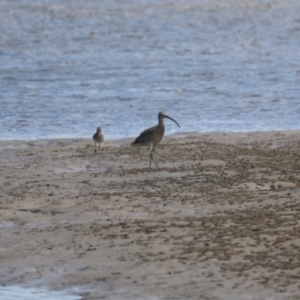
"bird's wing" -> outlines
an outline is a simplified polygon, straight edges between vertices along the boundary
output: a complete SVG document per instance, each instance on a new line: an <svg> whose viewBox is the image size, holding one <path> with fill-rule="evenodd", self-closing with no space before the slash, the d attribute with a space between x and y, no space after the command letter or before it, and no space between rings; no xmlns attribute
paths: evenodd
<svg viewBox="0 0 300 300"><path fill-rule="evenodd" d="M155 128L158 126L154 126L154 127L149 128L143 131L135 140L132 144L146 144L150 142L155 133Z"/></svg>

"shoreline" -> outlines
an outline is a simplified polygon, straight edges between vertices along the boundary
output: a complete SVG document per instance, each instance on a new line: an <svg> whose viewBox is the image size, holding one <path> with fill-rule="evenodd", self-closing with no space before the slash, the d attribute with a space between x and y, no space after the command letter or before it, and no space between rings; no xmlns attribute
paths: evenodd
<svg viewBox="0 0 300 300"><path fill-rule="evenodd" d="M293 131L189 133L166 136L156 150L160 169L149 168L149 153L147 148L136 149L129 146L134 137L104 141L100 153L94 154L94 144L91 138L45 139L30 141L0 141L0 223L2 267L0 271L0 284L42 287L46 286L55 289L83 287L82 299L170 299L174 298L239 299L297 299L300 286L300 227L298 215L300 208L300 156L298 152L300 144L300 130Z"/></svg>
<svg viewBox="0 0 300 300"><path fill-rule="evenodd" d="M230 134L254 134L263 133L261 134L270 133L295 133L300 132L300 129L289 129L277 130L273 129L275 130L249 131L194 131L182 132L178 132L171 134L165 135L164 138L169 137L185 136L194 135L207 135ZM75 139L84 140L88 140L92 139L92 133L90 137L75 136L73 137L48 137L44 138L24 139L0 139L0 143L5 142L29 142L49 140L77 140ZM131 139L135 139L138 135L139 134L138 132L136 136L132 136L115 138L110 138L106 139L106 140L111 142L121 140Z"/></svg>

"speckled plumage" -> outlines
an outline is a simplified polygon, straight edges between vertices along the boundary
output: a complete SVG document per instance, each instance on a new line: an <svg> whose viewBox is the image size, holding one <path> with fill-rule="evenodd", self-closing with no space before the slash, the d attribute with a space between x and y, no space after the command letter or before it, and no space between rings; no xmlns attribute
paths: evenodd
<svg viewBox="0 0 300 300"><path fill-rule="evenodd" d="M173 121L180 127L178 123L173 119L165 114L164 112L160 112L158 115L158 125L154 126L143 131L135 140L131 145L134 146L148 146L150 149L150 168L151 166L151 160L153 160L157 167L158 169L158 166L156 162L153 157L152 153L155 149L155 148L161 141L164 135L165 131L164 118L167 118Z"/></svg>
<svg viewBox="0 0 300 300"><path fill-rule="evenodd" d="M104 135L102 133L102 128L100 127L98 127L96 132L93 136L93 140L95 143L95 153L96 151L96 143L99 143L99 148L100 150L100 145L104 140Z"/></svg>

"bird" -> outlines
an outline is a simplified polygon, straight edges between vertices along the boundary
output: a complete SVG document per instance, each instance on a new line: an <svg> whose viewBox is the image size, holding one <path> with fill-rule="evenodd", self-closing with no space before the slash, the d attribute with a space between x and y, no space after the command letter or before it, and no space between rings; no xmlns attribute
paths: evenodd
<svg viewBox="0 0 300 300"><path fill-rule="evenodd" d="M93 136L93 140L95 143L95 153L97 152L96 147L96 143L99 143L99 148L100 150L100 145L104 140L104 135L102 133L102 128L100 127L98 127L96 132Z"/></svg>
<svg viewBox="0 0 300 300"><path fill-rule="evenodd" d="M158 115L158 123L157 125L147 129L142 132L131 144L131 146L148 146L150 150L150 169L151 167L151 160L153 160L157 168L159 169L159 168L156 161L154 160L153 155L153 150L154 152L156 146L160 143L164 135L165 130L164 119L165 118L169 119L173 121L177 124L178 128L180 125L174 119L170 117L164 112L159 112Z"/></svg>

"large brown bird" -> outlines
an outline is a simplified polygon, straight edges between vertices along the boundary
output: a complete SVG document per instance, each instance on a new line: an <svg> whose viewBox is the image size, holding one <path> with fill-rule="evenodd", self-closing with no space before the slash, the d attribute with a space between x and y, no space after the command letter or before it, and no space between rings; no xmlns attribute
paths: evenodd
<svg viewBox="0 0 300 300"><path fill-rule="evenodd" d="M151 166L151 160L153 160L157 167L158 168L159 168L156 162L153 157L153 152L162 139L165 131L164 118L167 118L173 121L180 127L180 125L172 118L167 115L163 112L159 112L158 117L158 125L155 126L147 129L140 134L131 145L134 146L148 146L150 150L150 168Z"/></svg>

